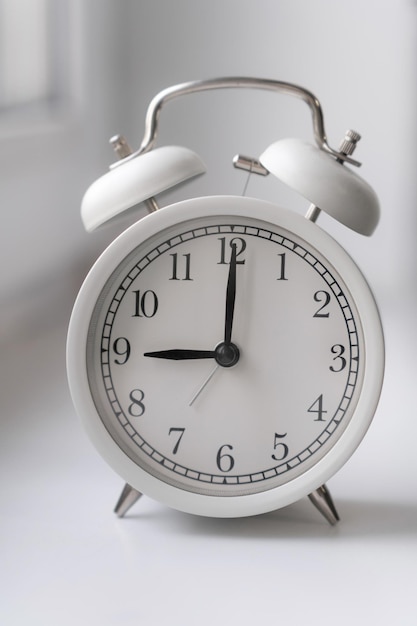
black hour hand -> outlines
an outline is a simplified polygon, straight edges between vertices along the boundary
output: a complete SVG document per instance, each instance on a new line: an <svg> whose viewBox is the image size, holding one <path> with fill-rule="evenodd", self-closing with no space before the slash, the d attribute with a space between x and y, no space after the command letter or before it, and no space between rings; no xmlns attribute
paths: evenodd
<svg viewBox="0 0 417 626"><path fill-rule="evenodd" d="M167 350L163 350L143 353L145 357L149 357L172 360L183 360L200 359L204 359L215 358L215 352L206 350L178 349L171 349Z"/></svg>

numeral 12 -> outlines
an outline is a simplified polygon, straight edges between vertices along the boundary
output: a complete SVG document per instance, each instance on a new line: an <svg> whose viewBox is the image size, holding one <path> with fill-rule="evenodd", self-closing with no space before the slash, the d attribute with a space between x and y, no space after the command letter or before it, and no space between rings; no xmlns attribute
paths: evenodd
<svg viewBox="0 0 417 626"><path fill-rule="evenodd" d="M236 259L245 251L246 247L246 242L243 238L239 237L233 237L229 242L230 250L235 244L236 248ZM230 264L230 255L227 261L225 256L229 256L226 253L227 248L226 244L227 240L225 236L217 239L221 242L221 249L220 260L218 264ZM236 264L245 264L245 259L239 259L241 260L236 260Z"/></svg>

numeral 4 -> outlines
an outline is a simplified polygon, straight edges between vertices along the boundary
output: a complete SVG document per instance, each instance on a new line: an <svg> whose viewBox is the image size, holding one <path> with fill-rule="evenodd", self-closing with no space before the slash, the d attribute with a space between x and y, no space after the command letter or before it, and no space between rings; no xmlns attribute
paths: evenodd
<svg viewBox="0 0 417 626"><path fill-rule="evenodd" d="M317 414L317 418L313 421L325 421L323 417L323 415L327 413L327 412L323 407L323 394L321 394L313 403L308 409L308 412L311 413Z"/></svg>

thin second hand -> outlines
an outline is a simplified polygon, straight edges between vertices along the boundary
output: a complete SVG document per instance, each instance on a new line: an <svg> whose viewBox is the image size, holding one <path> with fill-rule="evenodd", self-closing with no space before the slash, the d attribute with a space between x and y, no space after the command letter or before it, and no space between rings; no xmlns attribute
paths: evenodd
<svg viewBox="0 0 417 626"><path fill-rule="evenodd" d="M243 189L242 196L243 198L246 194L249 182L251 177L252 171L252 166L251 166L247 176L245 184Z"/></svg>
<svg viewBox="0 0 417 626"><path fill-rule="evenodd" d="M218 365L217 363L215 367L204 382L197 391L189 403L189 406L193 406L192 405L203 390L210 381L219 367L219 363Z"/></svg>

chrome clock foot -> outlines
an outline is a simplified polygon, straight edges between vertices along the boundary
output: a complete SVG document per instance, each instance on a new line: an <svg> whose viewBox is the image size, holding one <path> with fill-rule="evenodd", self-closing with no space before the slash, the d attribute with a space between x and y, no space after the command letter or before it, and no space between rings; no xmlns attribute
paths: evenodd
<svg viewBox="0 0 417 626"><path fill-rule="evenodd" d="M335 525L340 519L337 511L329 491L325 484L321 486L313 492L309 494L309 499L319 511L326 519L331 525Z"/></svg>
<svg viewBox="0 0 417 626"><path fill-rule="evenodd" d="M126 483L121 494L114 510L118 517L123 517L127 512L138 500L143 494L132 487Z"/></svg>

